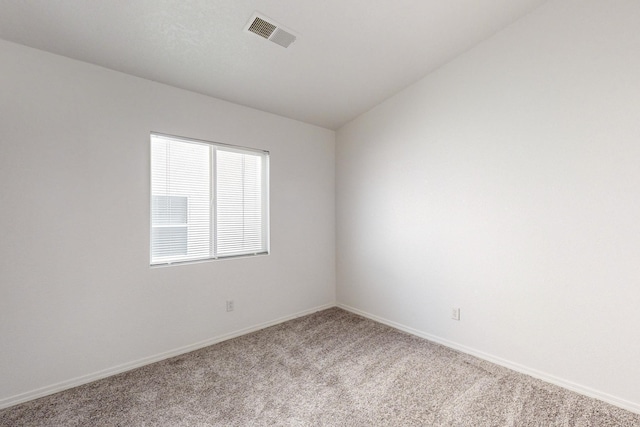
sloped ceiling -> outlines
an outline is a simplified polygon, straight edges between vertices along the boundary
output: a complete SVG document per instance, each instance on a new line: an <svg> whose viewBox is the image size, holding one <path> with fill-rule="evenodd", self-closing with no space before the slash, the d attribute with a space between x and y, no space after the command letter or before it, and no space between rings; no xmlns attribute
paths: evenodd
<svg viewBox="0 0 640 427"><path fill-rule="evenodd" d="M197 92L331 129L339 127L541 5L546 0L304 0L294 1L272 0L10 0L0 0L0 38L152 80ZM242 30L256 11L295 32L299 39L288 49Z"/></svg>

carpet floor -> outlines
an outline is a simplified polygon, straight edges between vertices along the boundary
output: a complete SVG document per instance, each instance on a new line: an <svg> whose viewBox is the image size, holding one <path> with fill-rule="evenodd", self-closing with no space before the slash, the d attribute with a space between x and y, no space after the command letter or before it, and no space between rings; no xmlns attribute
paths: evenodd
<svg viewBox="0 0 640 427"><path fill-rule="evenodd" d="M509 370L388 327L337 308L332 308L186 354L0 411L0 425L5 426L462 426L583 426L606 427L640 426L640 416L607 404Z"/></svg>

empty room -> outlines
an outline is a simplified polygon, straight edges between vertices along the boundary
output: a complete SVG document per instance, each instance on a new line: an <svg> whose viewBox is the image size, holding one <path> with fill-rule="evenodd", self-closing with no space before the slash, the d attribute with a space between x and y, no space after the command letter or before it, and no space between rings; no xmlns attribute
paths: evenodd
<svg viewBox="0 0 640 427"><path fill-rule="evenodd" d="M0 5L0 426L640 426L640 3L636 0L328 0L324 1L228 0L1 0Z"/></svg>

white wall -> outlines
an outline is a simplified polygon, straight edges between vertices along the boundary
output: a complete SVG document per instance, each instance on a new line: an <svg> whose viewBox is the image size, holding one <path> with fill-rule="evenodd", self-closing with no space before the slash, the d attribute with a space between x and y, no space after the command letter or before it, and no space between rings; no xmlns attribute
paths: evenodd
<svg viewBox="0 0 640 427"><path fill-rule="evenodd" d="M6 42L0 41L0 266L0 407L90 378L97 373L108 373L168 352L335 302L334 132ZM149 131L266 149L271 152L271 255L159 268L149 268ZM225 313L225 299L235 299L235 312Z"/></svg>
<svg viewBox="0 0 640 427"><path fill-rule="evenodd" d="M340 304L577 389L640 412L640 30L640 3L633 0L568 0L551 2L337 131L337 250L338 300ZM450 320L450 308L461 306L462 321Z"/></svg>

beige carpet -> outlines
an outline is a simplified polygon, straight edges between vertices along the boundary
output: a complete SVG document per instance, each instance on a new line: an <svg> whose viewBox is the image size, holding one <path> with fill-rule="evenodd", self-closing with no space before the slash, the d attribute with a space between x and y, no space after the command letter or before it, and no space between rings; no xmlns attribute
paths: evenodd
<svg viewBox="0 0 640 427"><path fill-rule="evenodd" d="M640 416L477 359L335 308L320 312L171 359L50 396L0 411L0 426L395 426L640 426Z"/></svg>

